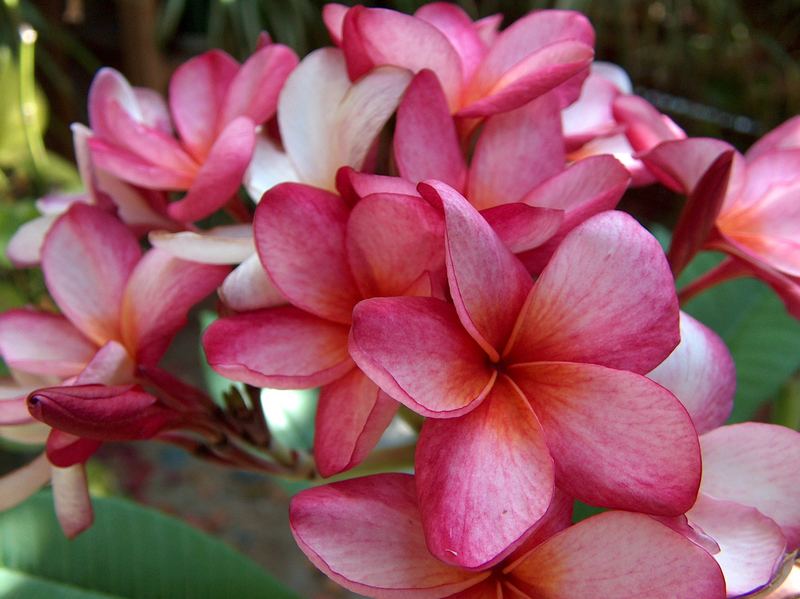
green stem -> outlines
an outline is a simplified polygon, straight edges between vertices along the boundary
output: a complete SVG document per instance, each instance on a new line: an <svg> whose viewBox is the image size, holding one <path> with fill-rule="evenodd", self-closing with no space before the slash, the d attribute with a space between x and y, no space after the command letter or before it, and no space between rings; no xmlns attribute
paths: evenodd
<svg viewBox="0 0 800 599"><path fill-rule="evenodd" d="M19 28L20 43L19 50L19 90L20 112L27 144L36 183L41 183L43 174L45 171L46 153L43 140L38 108L36 100L35 75L35 45L38 32L24 22Z"/></svg>

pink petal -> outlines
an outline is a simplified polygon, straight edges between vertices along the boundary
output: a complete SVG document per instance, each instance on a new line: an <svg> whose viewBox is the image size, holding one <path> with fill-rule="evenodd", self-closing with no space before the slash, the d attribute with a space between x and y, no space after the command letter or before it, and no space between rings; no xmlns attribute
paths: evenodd
<svg viewBox="0 0 800 599"><path fill-rule="evenodd" d="M725 578L728 597L738 597L758 590L768 585L777 574L786 553L786 541L779 526L754 508L744 506L733 502L716 500L701 494L695 506L688 512L687 516L693 524L698 525L719 544L721 550L713 556L722 569Z"/></svg>
<svg viewBox="0 0 800 599"><path fill-rule="evenodd" d="M460 6L444 2L436 2L421 6L413 15L431 24L444 34L459 56L461 62L463 80L468 81L482 60L487 51L487 46L480 37L474 23Z"/></svg>
<svg viewBox="0 0 800 599"><path fill-rule="evenodd" d="M613 113L616 120L625 126L625 134L632 147L637 153L647 151L664 141L685 138L685 133L670 119L656 110L651 104L642 98L634 95L622 95L615 99L612 106Z"/></svg>
<svg viewBox="0 0 800 599"><path fill-rule="evenodd" d="M724 152L718 156L703 174L690 194L674 230L668 256L673 274L677 277L706 242L711 234L728 192L733 166L734 150Z"/></svg>
<svg viewBox="0 0 800 599"><path fill-rule="evenodd" d="M157 91L151 89L138 87L132 89L141 114L141 121L145 124L168 135L173 135L171 118L167 104L163 96Z"/></svg>
<svg viewBox="0 0 800 599"><path fill-rule="evenodd" d="M455 310L445 302L432 298L404 297L400 298L379 298L362 301L354 311L349 350L351 355L360 368L388 394L411 409L425 416L440 417L454 417L474 409L490 390L497 374L486 362L485 355L460 325Z"/></svg>
<svg viewBox="0 0 800 599"><path fill-rule="evenodd" d="M62 432L89 440L106 441L117 441L147 439L151 438L164 428L175 422L177 414L159 405L157 398L144 391L138 386L77 385L40 389L31 394L28 399L29 410L36 419Z"/></svg>
<svg viewBox="0 0 800 599"><path fill-rule="evenodd" d="M0 477L0 511L5 511L21 503L35 493L49 481L51 468L45 454L41 454L27 464Z"/></svg>
<svg viewBox="0 0 800 599"><path fill-rule="evenodd" d="M288 302L269 278L256 254L252 254L244 262L229 273L218 290L220 298L232 311L246 311L283 305Z"/></svg>
<svg viewBox="0 0 800 599"><path fill-rule="evenodd" d="M105 385L123 385L131 383L134 379L136 366L126 349L119 343L115 341L110 341L101 347L82 371L68 384L73 385L100 384Z"/></svg>
<svg viewBox="0 0 800 599"><path fill-rule="evenodd" d="M420 193L435 205L442 207L445 219L446 258L449 286L458 315L464 327L493 360L497 360L510 335L516 319L532 284L529 274L498 237L489 225L469 203L453 189L437 181L430 181L419 185Z"/></svg>
<svg viewBox="0 0 800 599"><path fill-rule="evenodd" d="M298 63L297 55L288 47L280 44L269 44L259 49L243 63L228 87L221 105L218 126L223 127L239 116L244 116L257 125L263 124L275 114L279 94L288 76Z"/></svg>
<svg viewBox="0 0 800 599"><path fill-rule="evenodd" d="M140 257L139 245L132 233L117 219L98 208L83 204L76 204L52 226L42 249L42 268L48 289L65 315L85 334L99 345L110 339L118 339L120 335L120 312L123 293L129 276Z"/></svg>
<svg viewBox="0 0 800 599"><path fill-rule="evenodd" d="M408 288L426 272L444 267L443 236L443 225L441 215L420 197L391 194L372 194L356 204L347 223L346 242L347 256L357 284L363 297L403 295Z"/></svg>
<svg viewBox="0 0 800 599"><path fill-rule="evenodd" d="M119 218L135 231L148 231L154 229L175 229L177 224L166 216L166 193L162 191L140 189L132 186L101 170L95 170L96 187L95 191L101 206L104 194L110 199L113 207L117 210Z"/></svg>
<svg viewBox="0 0 800 599"><path fill-rule="evenodd" d="M434 556L446 563L470 569L486 569L499 562L523 542L528 532L533 529L548 509L554 490L553 464L538 420L517 388L505 377L500 377L487 397L476 409L458 419L426 419L418 442L415 464L419 504L429 549Z"/></svg>
<svg viewBox="0 0 800 599"><path fill-rule="evenodd" d="M46 451L48 459L52 465L62 468L67 468L74 465L85 463L102 445L102 441L91 439L84 439L55 429L51 429L46 442Z"/></svg>
<svg viewBox="0 0 800 599"><path fill-rule="evenodd" d="M748 163L750 163L766 154L776 150L787 150L800 148L800 116L795 116L769 132L751 146L745 155Z"/></svg>
<svg viewBox="0 0 800 599"><path fill-rule="evenodd" d="M12 388L13 395L5 395L6 389L3 389L4 394L0 399L0 432L0 437L10 437L6 433L11 429L20 425L27 425L33 422L27 408L26 396L33 389L27 388Z"/></svg>
<svg viewBox="0 0 800 599"><path fill-rule="evenodd" d="M361 298L347 261L345 235L349 210L341 198L325 191L301 184L286 183L276 186L267 192L258 207L254 219L254 233L257 250L270 278L282 293L295 305L323 318L346 324L350 322L353 307Z"/></svg>
<svg viewBox="0 0 800 599"><path fill-rule="evenodd" d="M538 50L556 42L564 40L576 40L590 46L594 45L594 31L587 18L578 12L558 10L533 12L515 22L501 33L492 45L488 54L475 76L473 84L496 80Z"/></svg>
<svg viewBox="0 0 800 599"><path fill-rule="evenodd" d="M347 589L373 597L386 598L431 599L450 595L478 583L488 577L490 573L473 573L444 564L433 557L427 550L420 520L413 477L405 474L382 474L339 482L306 490L293 497L290 507L290 524L297 544L310 560L329 577Z"/></svg>
<svg viewBox="0 0 800 599"><path fill-rule="evenodd" d="M348 327L319 318L293 307L285 306L256 311L219 319L205 331L203 344L209 364L223 376L257 386L277 388L311 388L329 383L339 378L353 367L347 352Z"/></svg>
<svg viewBox="0 0 800 599"><path fill-rule="evenodd" d="M115 103L132 115L142 120L137 97L133 89L123 75L114 69L106 67L99 70L92 81L88 96L88 102L89 122L91 127L97 135L104 138L113 139L114 135L113 122L110 121L107 109L110 104Z"/></svg>
<svg viewBox="0 0 800 599"><path fill-rule="evenodd" d="M531 252L523 254L520 258L532 272L540 273L567 233L587 219L603 211L614 209L628 187L630 180L630 176L626 168L615 158L605 155L589 157L572 164L568 169L552 177L535 188L522 199L525 204L540 208L564 210L564 218L557 234L541 247Z"/></svg>
<svg viewBox="0 0 800 599"><path fill-rule="evenodd" d="M763 200L774 188L795 183L798 179L798 170L800 170L800 150L786 150L766 153L761 155L756 159L748 162L746 169L746 181L741 187L741 192L734 198L729 198L726 203L724 212L736 212L741 209L750 208Z"/></svg>
<svg viewBox="0 0 800 599"><path fill-rule="evenodd" d="M321 388L315 423L314 451L315 463L320 474L324 477L332 476L358 465L374 447L390 423L400 405L384 393L357 368L353 368L349 373Z"/></svg>
<svg viewBox="0 0 800 599"><path fill-rule="evenodd" d="M558 117L558 104L553 96L545 96L516 110L491 117L486 122L476 145L470 167L467 197L476 208L480 209L519 201L538 184L563 170L565 165L564 147Z"/></svg>
<svg viewBox="0 0 800 599"><path fill-rule="evenodd" d="M122 334L126 345L139 363L148 365L157 363L163 355L175 334L186 324L189 310L222 283L229 270L224 266L202 264L180 260L159 249L151 249L142 259L131 274L123 299L122 312Z"/></svg>
<svg viewBox="0 0 800 599"><path fill-rule="evenodd" d="M555 461L559 486L580 500L593 505L669 516L682 514L694 503L700 480L700 455L696 432L686 411L672 394L641 375L588 364L541 362L511 366L507 372L531 403L545 433L546 440Z"/></svg>
<svg viewBox="0 0 800 599"><path fill-rule="evenodd" d="M5 249L6 257L18 268L38 266L41 259L41 248L45 237L59 215L45 215L33 219L20 226L9 241Z"/></svg>
<svg viewBox="0 0 800 599"><path fill-rule="evenodd" d="M680 317L681 342L665 361L647 375L652 380L663 386L674 394L687 409L699 434L706 432L724 424L731 412L736 384L736 375L733 360L725 344L718 335L686 313L681 312Z"/></svg>
<svg viewBox="0 0 800 599"><path fill-rule="evenodd" d="M538 522L532 532L527 535L524 542L504 561L507 565L503 568L506 573L513 569L516 561L523 559L531 550L554 535L572 526L574 498L556 486L551 500L546 512Z"/></svg>
<svg viewBox="0 0 800 599"><path fill-rule="evenodd" d="M322 9L322 17L332 42L337 46L341 46L342 38L342 32L344 19L349 7L341 4L333 3L326 3Z"/></svg>
<svg viewBox="0 0 800 599"><path fill-rule="evenodd" d="M576 100L582 82L588 74L588 67L594 56L592 46L577 40L565 40L552 43L533 52L497 78L484 72L489 61L489 56L476 74L467 94L466 106L457 113L459 117L468 118L487 116L518 108L539 97L553 91L561 106L565 106ZM490 50L490 55L499 46L499 42Z"/></svg>
<svg viewBox="0 0 800 599"><path fill-rule="evenodd" d="M604 63L594 62L590 74L584 82L579 99L573 104L562 111L561 116L566 144L569 150L576 150L595 137L607 135L618 129L618 125L612 112L612 101L623 92L614 82L606 78L596 70L597 65ZM616 65L609 65L617 68Z"/></svg>
<svg viewBox="0 0 800 599"><path fill-rule="evenodd" d="M722 599L725 595L725 583L718 565L709 554L680 535L645 515L621 512L607 512L585 520L557 535L539 546L509 574L513 584L523 591L543 599L572 599L579 597L626 599L670 599L681 597L696 599Z"/></svg>
<svg viewBox="0 0 800 599"><path fill-rule="evenodd" d="M349 73L352 79L357 79L373 67L384 65L398 66L416 73L424 69L431 69L440 81L452 112L456 109L462 86L462 66L458 53L441 31L424 20L387 9L355 7L349 11L345 20L343 47L347 60ZM348 36L348 27L353 31Z"/></svg>
<svg viewBox="0 0 800 599"><path fill-rule="evenodd" d="M106 108L108 123L111 128L108 138L103 136L103 140L128 152L144 162L157 165L185 176L190 176L196 168L196 163L190 155L186 153L179 143L170 135L146 125L137 120L122 106L113 101Z"/></svg>
<svg viewBox="0 0 800 599"><path fill-rule="evenodd" d="M564 212L560 210L554 210L529 206L522 203L517 202L510 204L503 204L481 211L481 215L489 224L497 235L511 252L516 253L529 251L544 244L557 233L564 219Z"/></svg>
<svg viewBox="0 0 800 599"><path fill-rule="evenodd" d="M349 167L342 167L337 173L337 189L342 197L352 204L369 195L377 193L386 193L413 196L417 196L416 183L397 177L360 173Z"/></svg>
<svg viewBox="0 0 800 599"><path fill-rule="evenodd" d="M148 239L152 245L180 259L208 264L239 264L255 253L252 237L252 226L248 225L231 225L216 227L204 232L184 231L175 232L163 231L154 231L149 234Z"/></svg>
<svg viewBox="0 0 800 599"><path fill-rule="evenodd" d="M194 171L178 171L163 165L150 162L131 152L113 145L102 139L94 137L88 140L93 163L96 167L107 171L116 177L131 184L150 189L163 190L181 190L188 189L192 184L194 177Z"/></svg>
<svg viewBox="0 0 800 599"><path fill-rule="evenodd" d="M703 476L701 492L713 498L731 501L755 508L778 524L786 537L789 551L795 550L800 544L800 507L794 499L800 492L800 480L796 475L796 465L800 459L800 433L779 426L759 423L743 423L719 428L705 434L701 438L703 465Z"/></svg>
<svg viewBox="0 0 800 599"><path fill-rule="evenodd" d="M558 361L585 362L643 373L649 372L669 355L679 342L678 309L673 280L659 243L631 217L621 212L608 212L593 217L574 229L560 245L534 287L516 325L514 336L505 352L508 362Z"/></svg>
<svg viewBox="0 0 800 599"><path fill-rule="evenodd" d="M88 489L88 484L84 464L77 464L66 468L52 467L53 496L56 515L66 538L72 539L92 525L94 517Z"/></svg>
<svg viewBox="0 0 800 599"><path fill-rule="evenodd" d="M403 178L416 182L434 178L448 184L458 190L464 190L467 174L467 167L453 119L450 113L444 93L435 74L429 70L424 70L417 74L409 86L398 109L393 145L394 155L398 171Z"/></svg>
<svg viewBox="0 0 800 599"><path fill-rule="evenodd" d="M169 205L168 212L173 219L183 222L192 222L208 216L226 204L239 188L251 159L255 145L255 126L247 117L239 117L230 122L214 142L205 161L184 198Z"/></svg>
<svg viewBox="0 0 800 599"><path fill-rule="evenodd" d="M494 14L476 20L473 25L480 38L487 47L492 45L496 41L503 18L503 14Z"/></svg>
<svg viewBox="0 0 800 599"><path fill-rule="evenodd" d="M172 76L169 86L169 106L177 129L183 142L197 161L202 162L209 153L218 133L227 123L222 123L220 116L225 98L239 70L239 64L222 50L212 50L194 58L181 65Z"/></svg>
<svg viewBox="0 0 800 599"><path fill-rule="evenodd" d="M693 191L703 175L715 160L723 153L734 150L732 146L720 140L709 138L694 138L685 140L666 141L641 156L648 169L658 177L661 183L673 190L688 195Z"/></svg>
<svg viewBox="0 0 800 599"><path fill-rule="evenodd" d="M64 378L77 374L91 359L97 349L95 345L85 337L63 316L29 309L15 309L3 313L0 317L0 355L10 368L28 373L48 375Z"/></svg>

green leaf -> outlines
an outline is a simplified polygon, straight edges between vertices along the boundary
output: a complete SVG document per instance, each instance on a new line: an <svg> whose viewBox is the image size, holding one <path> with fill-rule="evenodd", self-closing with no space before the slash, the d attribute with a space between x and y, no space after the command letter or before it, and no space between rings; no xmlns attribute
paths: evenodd
<svg viewBox="0 0 800 599"><path fill-rule="evenodd" d="M102 598L149 599L213 599L221 597L249 598L296 599L296 595L282 587L257 565L224 544L177 520L122 499L94 498L95 525L72 542L63 537L53 513L52 494L45 492L37 495L15 509L0 514L0 596L17 599L98 599Z"/></svg>

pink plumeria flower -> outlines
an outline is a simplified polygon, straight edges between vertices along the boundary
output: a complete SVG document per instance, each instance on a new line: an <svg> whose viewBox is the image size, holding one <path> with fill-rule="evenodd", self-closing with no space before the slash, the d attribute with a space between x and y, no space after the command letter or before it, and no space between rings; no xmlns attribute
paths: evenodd
<svg viewBox="0 0 800 599"><path fill-rule="evenodd" d="M360 368L388 394L425 417L415 457L420 507L429 548L441 560L467 568L486 567L502 559L519 544L548 508L556 477L561 488L589 504L667 515L680 515L694 503L700 476L700 459L697 435L686 410L672 394L643 376L671 354L679 340L677 299L666 261L659 244L628 215L610 211L587 220L567 235L534 285L529 274L467 201L444 183L430 182L420 185L421 194L444 211L447 273L454 306L434 298L385 298L362 301L354 311L349 352Z"/></svg>
<svg viewBox="0 0 800 599"><path fill-rule="evenodd" d="M281 87L297 62L297 56L287 47L277 44L265 44L241 65L223 51L214 50L192 59L177 69L170 82L169 109L159 95L151 91L132 88L122 75L112 69L103 69L96 76L89 94L89 116L93 134L89 142L94 163L100 168L129 183L150 189L163 190L187 190L186 197L167 206L168 215L179 222L191 222L206 217L226 204L239 187L255 146L256 128L273 116Z"/></svg>
<svg viewBox="0 0 800 599"><path fill-rule="evenodd" d="M600 156L577 162L568 168L565 148L559 121L559 106L555 95L548 94L518 109L489 117L479 135L469 165L466 160L441 86L431 71L422 71L413 80L399 105L393 147L395 160L400 176L415 184L428 179L440 180L457 190L477 208L511 250L535 273L540 271L564 236L582 221L597 213L614 208L628 186L630 177L621 164L610 156ZM368 191L373 194L382 187L395 194L397 183L375 177Z"/></svg>
<svg viewBox="0 0 800 599"><path fill-rule="evenodd" d="M143 255L135 236L121 222L99 208L78 202L57 220L46 237L42 251L42 266L47 286L64 316L27 309L13 310L0 315L0 353L16 376L34 377L39 388L29 401L32 414L51 425L65 424L65 430L51 430L47 439L49 461L53 464L54 481L67 478L69 494L80 496L74 485L85 482L82 465L105 439L126 439L152 436L166 423L164 410L155 405L155 398L134 388L136 365L153 366L159 361L175 333L184 325L188 309L217 286L228 270L224 268L183 262L155 249ZM25 394L3 402L2 424L26 425L34 421L25 405ZM61 520L68 535L74 535L88 525L86 511L78 511ZM84 500L77 503L56 499L67 505L86 506Z"/></svg>
<svg viewBox="0 0 800 599"><path fill-rule="evenodd" d="M697 291L704 287L736 276L749 275L759 277L772 286L782 298L793 315L800 317L800 264L798 260L800 240L800 213L797 209L800 190L800 117L796 117L766 136L743 156L725 142L713 139L699 138L663 143L644 156L644 160L665 185L690 197L673 237L670 259L675 271L679 273L700 248L723 251L731 257L705 277Z"/></svg>
<svg viewBox="0 0 800 599"><path fill-rule="evenodd" d="M406 70L393 67L379 68L352 84L348 79L342 51L325 47L306 56L288 78L278 98L277 120L283 149L265 134L258 135L254 154L243 181L253 201L258 203L267 190L282 182L300 182L334 192L337 171L342 165L362 169L375 139L393 113L411 75ZM254 251L251 227L245 226L221 227L207 232L154 233L149 236L153 244L181 258L210 263L240 264L225 281L219 291L221 299L232 310L243 311L285 304L286 300L265 273Z"/></svg>
<svg viewBox="0 0 800 599"><path fill-rule="evenodd" d="M793 556L800 546L800 510L795 499L800 492L800 483L796 475L796 466L800 458L800 433L776 425L749 422L721 427L700 436L703 461L703 476L697 502L686 514L689 523L713 539L719 545L719 552L713 554L724 572L729 597L741 597L767 587L780 574L788 556Z"/></svg>
<svg viewBox="0 0 800 599"><path fill-rule="evenodd" d="M344 199L327 191L295 183L283 183L267 192L256 210L254 226L257 250L269 277L291 305L246 312L217 320L205 333L203 342L209 364L221 375L261 387L298 389L321 387L315 430L314 453L318 470L327 477L357 465L375 445L399 406L358 369L348 354L348 335L353 307L365 297L431 293L430 270L439 268L442 221L434 209L420 197L405 196L365 198L351 209Z"/></svg>
<svg viewBox="0 0 800 599"><path fill-rule="evenodd" d="M570 599L581 597L625 599L690 597L694 599L723 599L726 587L718 565L703 549L645 515L625 512L606 512L569 527L571 500L561 496L555 498L539 528L526 540L526 544L493 568L466 569L444 563L428 551L413 475L384 474L345 481L303 491L293 498L290 508L290 522L295 540L311 562L337 583L358 594L380 599L400 598L413 599L494 599L501 597L548 599ZM470 527L483 516L478 510L464 523Z"/></svg>
<svg viewBox="0 0 800 599"><path fill-rule="evenodd" d="M519 20L500 33L496 33L497 20L473 22L462 9L454 5L440 2L424 5L412 16L390 10L329 4L324 8L323 16L333 41L344 50L350 77L356 79L377 66L392 65L406 68L415 73L425 69L433 71L443 87L451 113L463 118L483 117L517 108L556 88L563 107L576 99L593 57L594 31L587 19L578 12L550 10L533 12Z"/></svg>
<svg viewBox="0 0 800 599"><path fill-rule="evenodd" d="M794 474L795 465L800 458L800 434L780 426L752 423L722 426L730 414L735 387L735 373L732 357L720 338L701 323L681 313L681 342L672 354L648 376L674 393L686 407L699 433L703 464L703 474L697 500L686 515L665 522L710 551L721 567L726 580L728 597L738 597L754 593L770 585L800 544L800 510L791 499L800 493L800 486Z"/></svg>

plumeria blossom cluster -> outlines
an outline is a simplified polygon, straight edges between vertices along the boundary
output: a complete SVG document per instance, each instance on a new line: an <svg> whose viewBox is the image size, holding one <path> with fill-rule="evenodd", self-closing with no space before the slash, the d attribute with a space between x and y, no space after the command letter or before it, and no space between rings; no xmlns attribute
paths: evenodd
<svg viewBox="0 0 800 599"><path fill-rule="evenodd" d="M433 2L412 15L381 9L328 5L322 14L334 44L302 58L263 35L254 54L241 65L222 51L210 51L180 66L170 81L167 100L153 90L134 88L112 68L98 71L89 95L89 125L72 128L84 193L41 199L41 216L20 228L7 251L17 266L40 266L57 310L16 309L0 316L0 353L14 375L1 390L0 435L47 446L41 457L0 480L0 506L9 507L52 479L57 512L66 534L76 535L92 523L84 465L103 442L153 439L173 443L216 463L325 482L294 497L289 514L296 543L317 567L344 587L368 596L421 598L738 597L768 592L785 576L800 545L800 434L762 422L724 425L732 409L736 370L724 342L710 329L680 310L680 302L730 277L757 276L774 288L792 315L800 318L800 119L793 119L765 136L744 155L720 140L692 138L636 94L621 68L593 61L594 30L580 13L555 10L533 12L502 30L499 15L475 21L455 5ZM222 403L170 373L161 360L192 308L216 291L217 319L203 332L202 345L210 368L238 384ZM260 389L319 389L312 455L276 443L258 403ZM668 252L631 216L615 208L629 186L660 184L687 197ZM400 418L416 426L414 460L406 470L359 476L389 425ZM724 251L729 258L678 293L674 279L701 248ZM572 525L575 499L607 511Z"/></svg>

